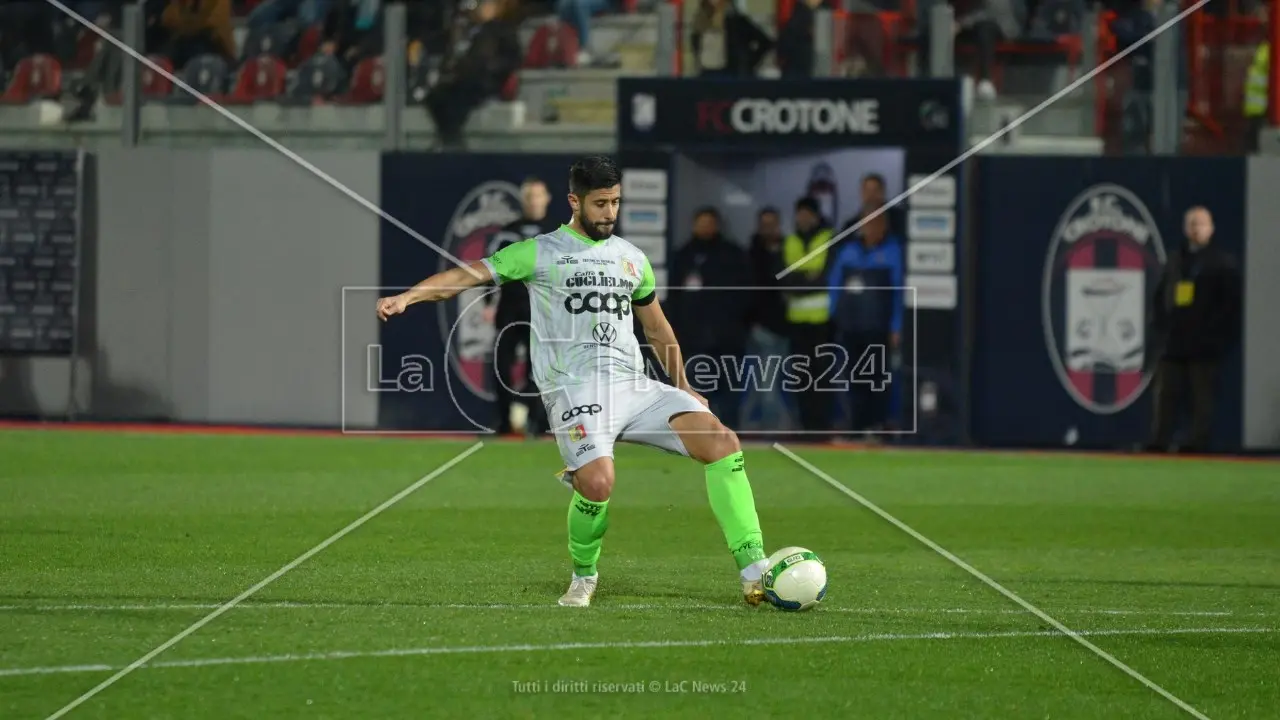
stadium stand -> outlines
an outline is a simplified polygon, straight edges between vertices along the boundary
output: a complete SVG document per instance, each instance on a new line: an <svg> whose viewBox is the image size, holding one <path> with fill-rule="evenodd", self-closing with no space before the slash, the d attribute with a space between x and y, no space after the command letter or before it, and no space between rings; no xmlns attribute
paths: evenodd
<svg viewBox="0 0 1280 720"><path fill-rule="evenodd" d="M545 1L522 3L522 66L475 116L474 123L611 127L614 121L614 82L620 76L652 73L659 26L651 8L658 1L677 4L685 36L679 57L687 53L689 25L699 0L656 0L614 3L615 13L593 17L588 47L580 47L575 29L556 14L556 2ZM191 86L233 104L338 105L350 112L385 102L385 59L354 54L335 57L323 22L306 25L287 15L251 28L246 14L264 5L258 0L233 1L235 59L202 55L176 69ZM1018 114L1120 49L1112 29L1128 6L1086 17L1083 0L1043 0L1031 4L1021 33L998 42L990 77L998 98L972 124L976 132L989 131L1003 118ZM87 79L100 86L89 98L99 109L120 104L119 81L88 76L98 55L116 51L56 11L43 16L29 11L22 15L23 42L14 42L14 31L0 30L0 99L13 123L22 123L20 105L67 98ZM1201 144L1221 144L1242 125L1239 103L1244 74L1266 25L1231 3L1226 7L1196 14L1187 22L1187 60L1190 72L1187 135ZM928 0L850 2L855 11L836 10L836 74L851 76L907 76L918 72L919 16ZM1106 71L1090 96L1071 96L1027 123L1026 131L1046 135L1108 135L1125 124L1125 98L1132 90L1131 59ZM453 2L410 5L405 103L419 108L466 28ZM789 20L797 0L744 0L756 22L772 35ZM143 101L188 106L195 101L156 72L142 71ZM973 49L961 43L956 62L963 73L973 61ZM148 56L163 68L174 68L170 57L153 52ZM30 30L40 16L49 25L38 33ZM339 123L376 124L381 116ZM578 64L583 49L592 60L590 67ZM1087 17L1098 17L1098 25L1085 27ZM761 72L774 72L770 58ZM1 13L19 3L5 3Z"/></svg>
<svg viewBox="0 0 1280 720"><path fill-rule="evenodd" d="M18 62L3 94L0 98L0 102L8 104L24 104L34 100L56 98L61 92L63 80L61 63L52 55L44 54L36 54L23 58Z"/></svg>

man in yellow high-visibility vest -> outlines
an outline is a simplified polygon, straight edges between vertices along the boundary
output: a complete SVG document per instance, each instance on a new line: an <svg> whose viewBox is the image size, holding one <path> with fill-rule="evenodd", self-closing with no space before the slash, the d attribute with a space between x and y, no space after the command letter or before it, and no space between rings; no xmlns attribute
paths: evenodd
<svg viewBox="0 0 1280 720"><path fill-rule="evenodd" d="M1266 122L1268 106L1268 90L1270 59L1270 46L1268 42L1263 42L1258 47L1246 76L1244 87L1243 113L1247 121L1246 133L1247 133L1246 143L1249 153L1257 153L1259 142L1259 135Z"/></svg>
<svg viewBox="0 0 1280 720"><path fill-rule="evenodd" d="M822 391L816 381L827 369L821 362L830 363L835 355L829 352L820 358L818 348L829 340L830 295L826 285L827 246L832 240L833 232L823 219L816 198L805 196L797 201L794 215L795 231L783 241L783 263L787 268L795 265L811 252L818 251L783 279L791 286L785 296L787 324L793 362L807 361L806 367L793 369L805 379L796 388L786 387L796 394L802 429L806 431L825 431L830 429L831 394Z"/></svg>

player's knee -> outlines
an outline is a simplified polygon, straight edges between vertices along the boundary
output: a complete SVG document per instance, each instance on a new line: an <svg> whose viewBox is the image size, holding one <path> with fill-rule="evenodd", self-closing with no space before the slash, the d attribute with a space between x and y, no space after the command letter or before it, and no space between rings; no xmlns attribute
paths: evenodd
<svg viewBox="0 0 1280 720"><path fill-rule="evenodd" d="M713 419L705 432L704 439L695 455L696 460L706 463L712 463L730 456L740 451L741 447L739 439L735 432L726 426L717 419Z"/></svg>
<svg viewBox="0 0 1280 720"><path fill-rule="evenodd" d="M574 481L575 489L585 498L594 502L603 502L609 499L614 483L614 471L612 463L606 458L602 458L586 465L574 472Z"/></svg>

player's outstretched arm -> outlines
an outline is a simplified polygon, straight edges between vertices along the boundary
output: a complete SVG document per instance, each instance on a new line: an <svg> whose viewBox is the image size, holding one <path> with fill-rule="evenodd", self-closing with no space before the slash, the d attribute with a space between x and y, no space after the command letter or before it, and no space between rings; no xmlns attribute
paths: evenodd
<svg viewBox="0 0 1280 720"><path fill-rule="evenodd" d="M489 283L492 279L492 273L484 261L478 261L466 267L455 267L427 278L403 293L393 296L381 298L378 302L377 309L379 318L384 321L390 317L404 312L408 306L421 302L435 302L452 298L464 290Z"/></svg>

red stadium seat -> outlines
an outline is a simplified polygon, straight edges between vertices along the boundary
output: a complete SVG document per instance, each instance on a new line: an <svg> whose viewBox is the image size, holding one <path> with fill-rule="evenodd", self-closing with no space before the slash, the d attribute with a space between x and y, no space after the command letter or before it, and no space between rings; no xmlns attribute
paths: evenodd
<svg viewBox="0 0 1280 720"><path fill-rule="evenodd" d="M287 70L283 62L277 58L265 55L247 60L240 68L234 88L226 102L233 104L248 104L259 101L276 99L284 93Z"/></svg>
<svg viewBox="0 0 1280 720"><path fill-rule="evenodd" d="M567 24L557 21L552 21L539 26L532 37L524 61L524 67L530 69L562 68L576 66L579 49L579 41L575 30Z"/></svg>
<svg viewBox="0 0 1280 720"><path fill-rule="evenodd" d="M57 59L48 54L38 54L24 58L16 65L11 83L0 98L0 102L8 104L24 104L36 99L57 97L61 93L62 73L61 66Z"/></svg>
<svg viewBox="0 0 1280 720"><path fill-rule="evenodd" d="M353 70L350 88L343 101L352 104L370 104L380 102L383 98L385 83L385 72L382 57L372 57L360 61Z"/></svg>
<svg viewBox="0 0 1280 720"><path fill-rule="evenodd" d="M68 64L70 69L79 70L87 68L90 64L99 47L104 43L97 35L91 32L85 31L76 38L75 53Z"/></svg>
<svg viewBox="0 0 1280 720"><path fill-rule="evenodd" d="M175 84L166 76L153 70L145 65L140 65L141 92L144 99L157 99L167 97L172 91ZM172 62L168 57L161 55L149 55L148 59L170 74L174 74L174 67Z"/></svg>
<svg viewBox="0 0 1280 720"><path fill-rule="evenodd" d="M144 100L158 100L166 98L173 92L174 84L169 78L160 73L156 72L146 65L140 63L140 89ZM175 71L172 62L168 57L160 55L149 55L148 59L171 74ZM122 104L122 92L116 91L105 95L104 100L107 105L118 106Z"/></svg>
<svg viewBox="0 0 1280 720"><path fill-rule="evenodd" d="M312 26L305 29L299 37L295 54L291 59L290 66L295 68L308 60L316 53L320 46L322 28L318 26Z"/></svg>
<svg viewBox="0 0 1280 720"><path fill-rule="evenodd" d="M500 92L500 99L509 102L516 100L518 98L520 85L518 74L512 74L504 84Z"/></svg>

